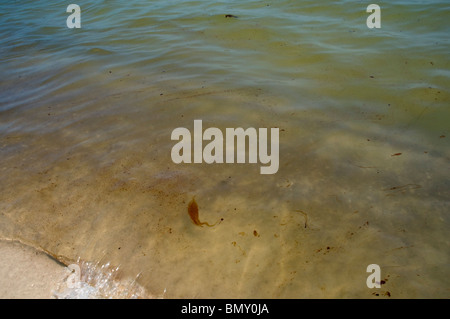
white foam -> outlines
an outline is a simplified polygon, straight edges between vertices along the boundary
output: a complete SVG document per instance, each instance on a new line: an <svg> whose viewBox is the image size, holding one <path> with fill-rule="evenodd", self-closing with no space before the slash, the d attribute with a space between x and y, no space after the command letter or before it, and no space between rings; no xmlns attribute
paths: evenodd
<svg viewBox="0 0 450 319"><path fill-rule="evenodd" d="M133 280L120 278L120 274L119 267L113 267L108 263L101 265L82 261L78 261L76 264L72 264L64 269L65 275L53 293L53 297L57 299L129 299L152 298L141 285L137 283L138 276Z"/></svg>

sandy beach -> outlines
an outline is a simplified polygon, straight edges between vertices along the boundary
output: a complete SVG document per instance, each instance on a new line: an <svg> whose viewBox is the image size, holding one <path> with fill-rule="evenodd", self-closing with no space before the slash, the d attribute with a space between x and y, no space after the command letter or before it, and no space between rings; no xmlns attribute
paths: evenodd
<svg viewBox="0 0 450 319"><path fill-rule="evenodd" d="M0 240L0 253L2 257L0 263L0 299L123 299L154 298L133 280L125 278L120 278L120 272L118 268L110 268L109 264L100 265L84 262L72 264L67 267L62 263L56 260L45 252L17 241ZM163 296L155 296L160 298Z"/></svg>
<svg viewBox="0 0 450 319"><path fill-rule="evenodd" d="M44 253L21 243L13 241L0 240L0 299L48 299L52 297L52 292L64 277L65 271L65 267Z"/></svg>

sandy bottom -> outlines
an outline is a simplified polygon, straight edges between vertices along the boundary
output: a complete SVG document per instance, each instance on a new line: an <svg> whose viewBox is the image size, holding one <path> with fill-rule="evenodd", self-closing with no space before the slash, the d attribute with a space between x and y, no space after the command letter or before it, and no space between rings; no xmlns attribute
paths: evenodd
<svg viewBox="0 0 450 319"><path fill-rule="evenodd" d="M53 292L64 277L66 267L51 258L46 254L31 247L22 244L18 242L0 240L0 298L5 299L18 299L22 298L29 299L47 299L52 298Z"/></svg>

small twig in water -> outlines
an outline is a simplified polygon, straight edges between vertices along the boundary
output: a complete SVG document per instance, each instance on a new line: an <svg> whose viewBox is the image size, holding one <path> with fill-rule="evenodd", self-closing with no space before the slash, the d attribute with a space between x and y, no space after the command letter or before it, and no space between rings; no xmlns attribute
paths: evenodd
<svg viewBox="0 0 450 319"><path fill-rule="evenodd" d="M304 228L307 228L308 217L306 213L300 210L295 210L295 211L300 213L304 215L305 219L305 224Z"/></svg>

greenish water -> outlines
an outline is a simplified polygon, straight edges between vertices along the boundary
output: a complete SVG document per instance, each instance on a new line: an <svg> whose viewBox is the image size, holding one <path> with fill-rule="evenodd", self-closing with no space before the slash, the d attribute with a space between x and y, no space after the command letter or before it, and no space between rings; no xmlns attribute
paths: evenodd
<svg viewBox="0 0 450 319"><path fill-rule="evenodd" d="M369 29L366 24L368 1L332 1L126 1L77 1L81 9L81 29L67 29L67 2L3 1L0 5L0 171L0 237L19 240L44 249L68 262L78 260L119 265L125 276L135 277L152 294L175 298L388 298L449 297L449 215L450 41L449 4L445 1L416 1L376 2L381 8L381 29ZM259 175L260 164L174 164L170 156L172 147L171 132L179 126L192 130L195 119L202 119L204 128L280 128L280 170L274 175ZM366 287L368 264L380 264L384 284L379 290ZM211 228L193 225L186 208L194 195L199 206L199 220L213 223L223 218L221 223Z"/></svg>

